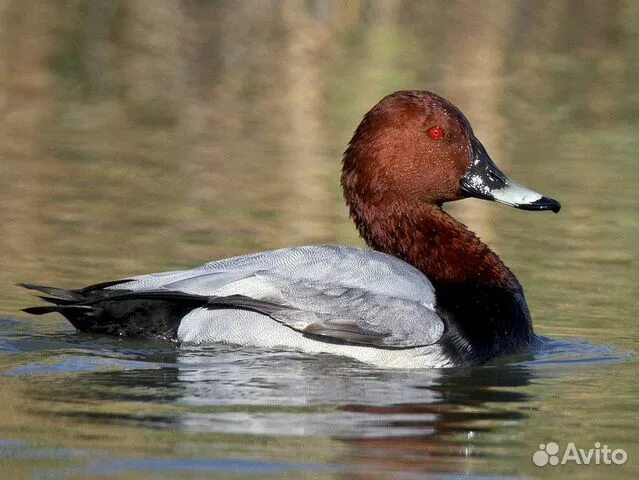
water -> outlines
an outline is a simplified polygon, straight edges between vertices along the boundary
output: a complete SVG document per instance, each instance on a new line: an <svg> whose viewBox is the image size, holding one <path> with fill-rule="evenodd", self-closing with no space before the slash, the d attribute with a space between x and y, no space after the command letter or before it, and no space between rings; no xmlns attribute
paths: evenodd
<svg viewBox="0 0 639 480"><path fill-rule="evenodd" d="M637 478L637 385L639 205L637 54L639 8L637 2L308 2L304 3L110 2L14 2L0 5L0 300L0 473L7 478L77 478L97 476L124 478L522 478ZM463 109L494 160L516 180L563 202L561 214L533 214L470 199L448 208L494 248L524 283L539 339L529 350L486 366L451 370L382 370L341 358L220 346L180 350L169 344L76 334L61 318L30 317L18 311L34 299L12 285L26 280L72 287L133 274L178 268L260 249L315 243L362 245L347 217L338 184L339 157L360 116L385 93L404 88L429 88L448 97ZM592 465L535 466L531 459L540 443L591 449L596 442L627 451L628 460L624 466Z"/></svg>

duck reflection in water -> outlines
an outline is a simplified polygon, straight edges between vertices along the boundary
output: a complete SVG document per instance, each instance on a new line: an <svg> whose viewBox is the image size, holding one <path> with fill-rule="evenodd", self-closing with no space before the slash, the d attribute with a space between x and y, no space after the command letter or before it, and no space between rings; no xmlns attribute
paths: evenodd
<svg viewBox="0 0 639 480"><path fill-rule="evenodd" d="M520 388L529 384L533 373L526 365L505 364L458 369L384 370L329 356L310 356L288 352L241 350L228 346L195 348L180 351L163 350L158 354L140 353L139 361L149 362L149 368L78 374L64 388L55 388L54 401L66 404L67 415L109 425L113 423L164 429L177 432L225 434L212 442L243 442L247 435L258 438L286 438L294 443L337 442L340 457L323 459L330 464L351 465L354 470L373 468L420 472L468 471L476 460L476 442L484 435L507 435L511 424L524 420L518 405L529 400L529 396L519 392ZM73 411L74 406L81 405L87 400L135 405L142 401L159 403L165 413L141 414L136 408L118 409L114 414L103 411Z"/></svg>

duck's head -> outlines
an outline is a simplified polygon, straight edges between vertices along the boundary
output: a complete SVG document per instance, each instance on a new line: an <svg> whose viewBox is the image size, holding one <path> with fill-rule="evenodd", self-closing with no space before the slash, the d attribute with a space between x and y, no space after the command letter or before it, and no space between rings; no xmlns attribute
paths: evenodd
<svg viewBox="0 0 639 480"><path fill-rule="evenodd" d="M342 184L351 210L364 206L368 209L389 208L400 212L409 207L427 204L436 205L469 197L474 197L494 201L525 210L551 210L558 213L560 206L558 201L541 195L513 181L496 166L474 133L468 121L458 108L444 98L428 91L399 91L385 97L366 114L356 131L343 158Z"/></svg>

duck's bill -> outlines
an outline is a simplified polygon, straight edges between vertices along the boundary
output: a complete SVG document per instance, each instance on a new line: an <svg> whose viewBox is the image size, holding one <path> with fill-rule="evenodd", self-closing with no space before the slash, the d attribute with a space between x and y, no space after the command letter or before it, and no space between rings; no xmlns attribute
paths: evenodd
<svg viewBox="0 0 639 480"><path fill-rule="evenodd" d="M464 195L493 201L526 210L550 210L556 213L560 210L561 206L559 202L551 198L544 196L513 181L496 166L481 143L473 138L471 142L473 158L470 169L462 179L460 187Z"/></svg>

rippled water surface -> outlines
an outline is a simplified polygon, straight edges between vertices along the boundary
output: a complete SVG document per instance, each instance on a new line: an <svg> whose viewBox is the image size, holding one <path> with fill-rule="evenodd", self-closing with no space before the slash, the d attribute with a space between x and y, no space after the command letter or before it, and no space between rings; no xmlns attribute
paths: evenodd
<svg viewBox="0 0 639 480"><path fill-rule="evenodd" d="M639 2L612 2L243 2L26 2L11 0L0 4L0 458L1 478L370 478L638 478L637 357L639 298L638 38ZM362 244L347 217L338 183L340 154L363 113L387 92L424 87L449 97L465 111L494 160L517 180L563 201L561 214L533 214L470 199L448 208L494 248L524 283L539 338L527 351L483 367L443 370L383 370L341 358L221 346L181 350L167 343L116 339L78 334L59 317L31 317L18 311L35 300L13 285L25 280L73 287L132 274L173 269L261 249L312 243ZM590 449L597 442L627 451L626 464L535 466L531 458L542 443Z"/></svg>

